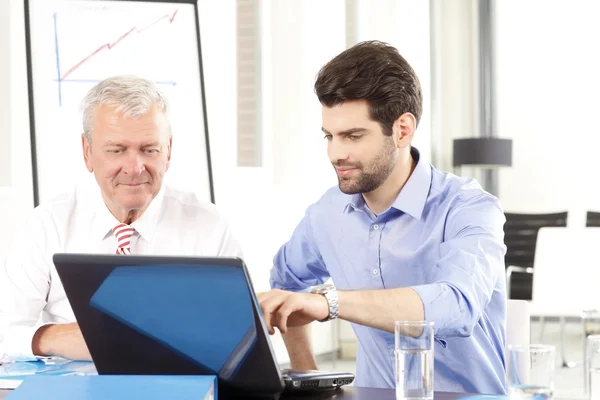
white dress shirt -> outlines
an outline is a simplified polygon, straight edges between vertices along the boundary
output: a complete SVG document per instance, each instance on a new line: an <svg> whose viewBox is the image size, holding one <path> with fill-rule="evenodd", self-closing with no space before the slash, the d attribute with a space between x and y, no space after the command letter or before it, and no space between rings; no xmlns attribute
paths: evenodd
<svg viewBox="0 0 600 400"><path fill-rule="evenodd" d="M110 212L103 201L98 187L85 184L75 187L72 191L36 208L31 215L17 230L14 244L0 268L0 360L32 360L32 337L42 324L75 322L75 318L52 260L54 253L91 253L116 254L117 242L112 230L119 222ZM214 205L199 200L194 194L163 187L161 191L138 220L131 224L136 230L131 239L131 254L194 256L221 256L242 257L241 248L231 232L227 222L220 216Z"/></svg>

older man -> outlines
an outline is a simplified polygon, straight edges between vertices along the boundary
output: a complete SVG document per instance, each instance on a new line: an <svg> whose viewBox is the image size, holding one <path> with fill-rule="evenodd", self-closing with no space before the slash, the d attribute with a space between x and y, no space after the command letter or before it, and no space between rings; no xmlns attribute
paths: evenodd
<svg viewBox="0 0 600 400"><path fill-rule="evenodd" d="M50 202L39 206L23 224L14 246L0 270L0 359L29 360L39 356L55 355L73 359L89 359L90 356L52 261L53 254L57 252L209 256L241 256L241 251L226 222L212 204L200 201L194 194L175 190L163 185L163 178L169 167L171 157L172 139L166 99L153 82L131 76L118 76L104 80L90 90L83 102L83 123L82 146L86 167L95 177L97 185L79 186Z"/></svg>

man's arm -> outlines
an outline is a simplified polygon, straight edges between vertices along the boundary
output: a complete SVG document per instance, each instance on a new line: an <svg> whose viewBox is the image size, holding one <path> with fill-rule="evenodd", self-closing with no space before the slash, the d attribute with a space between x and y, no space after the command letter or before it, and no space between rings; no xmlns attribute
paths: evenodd
<svg viewBox="0 0 600 400"><path fill-rule="evenodd" d="M395 322L400 320L419 321L425 319L423 302L417 292L410 288L398 288L394 289L373 290L361 291L338 291L339 305L339 318L358 324L372 327L389 332L394 332L395 326Z"/></svg>
<svg viewBox="0 0 600 400"><path fill-rule="evenodd" d="M14 241L10 252L0 265L0 359L19 360L35 360L32 350L32 339L38 327L38 321L45 305L49 290L50 271L43 253L37 243L35 235L25 223L19 231Z"/></svg>
<svg viewBox="0 0 600 400"><path fill-rule="evenodd" d="M317 364L312 349L310 324L298 327L290 328L287 333L282 336L289 355L292 369L313 370L317 370Z"/></svg>
<svg viewBox="0 0 600 400"><path fill-rule="evenodd" d="M410 288L357 291L338 291L339 305L339 318L394 333L394 324L396 320L424 320L423 304L418 294ZM285 335L312 322L323 320L329 316L329 307L327 301L323 295L310 293L297 293L279 290L273 290L266 293L261 293L258 298L269 334L274 334L276 326ZM391 305L401 303L401 307Z"/></svg>
<svg viewBox="0 0 600 400"><path fill-rule="evenodd" d="M34 355L41 356L48 356L52 355L74 360L85 360L92 361L91 356L85 342L80 329L77 323L69 323L67 324L53 324L41 326L34 335L32 341L32 350Z"/></svg>
<svg viewBox="0 0 600 400"><path fill-rule="evenodd" d="M76 324L56 325L39 325L40 314L46 305L46 301L50 288L51 274L49 265L43 252L37 242L41 235L33 233L28 225L25 223L15 239L12 249L0 266L0 359L15 360L35 360L37 356L56 355L73 359L90 359L85 343Z"/></svg>
<svg viewBox="0 0 600 400"><path fill-rule="evenodd" d="M339 317L352 322L393 332L395 320L426 320L434 321L437 336L469 336L493 293L497 280L503 277L505 247L503 243L503 232L504 214L490 195L483 195L458 207L449 214L447 225L447 239L440 247L441 257L435 265L423 267L431 268L432 283L413 287L378 290L339 292ZM265 294L261 305L269 329L276 325L283 333L291 327L322 319L328 315L328 308L321 294L293 294L282 292Z"/></svg>

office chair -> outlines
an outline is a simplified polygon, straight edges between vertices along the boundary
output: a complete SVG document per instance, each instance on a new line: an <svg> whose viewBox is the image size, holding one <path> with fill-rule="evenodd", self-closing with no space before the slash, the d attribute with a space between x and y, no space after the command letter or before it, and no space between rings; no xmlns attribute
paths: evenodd
<svg viewBox="0 0 600 400"><path fill-rule="evenodd" d="M600 212L591 211L587 211L586 216L586 227L600 227Z"/></svg>
<svg viewBox="0 0 600 400"><path fill-rule="evenodd" d="M538 231L542 227L565 227L567 223L567 211L555 213L543 214L505 213L506 221L504 228L507 251L505 258L506 275L507 285L507 298L529 300L532 298L532 278L536 244Z"/></svg>

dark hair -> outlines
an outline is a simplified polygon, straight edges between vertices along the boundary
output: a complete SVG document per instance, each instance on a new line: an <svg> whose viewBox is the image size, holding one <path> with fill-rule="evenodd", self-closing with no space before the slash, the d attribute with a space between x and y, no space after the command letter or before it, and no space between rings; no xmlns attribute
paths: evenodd
<svg viewBox="0 0 600 400"><path fill-rule="evenodd" d="M378 122L382 127L384 134L391 136L394 121L404 113L409 112L413 114L418 125L422 112L422 95L420 83L413 69L392 45L378 41L365 41L357 44L341 53L330 61L319 71L315 85L315 91L322 105L330 107L349 101L358 100L367 100L371 119Z"/></svg>

